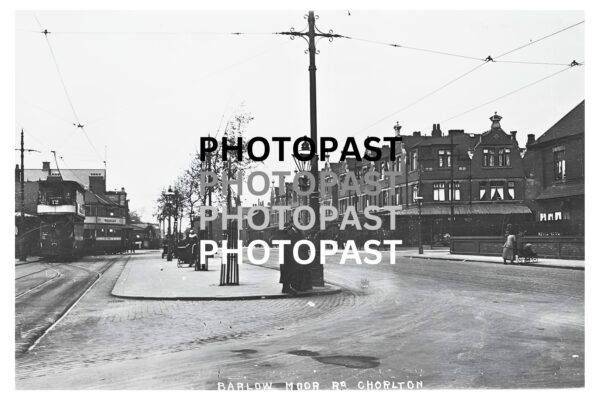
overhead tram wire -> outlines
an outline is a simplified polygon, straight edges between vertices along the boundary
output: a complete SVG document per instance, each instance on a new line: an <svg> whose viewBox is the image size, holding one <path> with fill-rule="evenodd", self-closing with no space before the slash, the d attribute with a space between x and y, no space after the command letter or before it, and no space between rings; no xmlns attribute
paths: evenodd
<svg viewBox="0 0 600 400"><path fill-rule="evenodd" d="M201 36L232 36L230 35L239 36L244 35L248 36L253 35L272 35L272 32L215 32L181 31L53 31L50 33L57 35L157 35L155 36L164 35L176 36L178 35ZM33 30L17 29L18 32L31 33L41 33L37 30Z"/></svg>
<svg viewBox="0 0 600 400"><path fill-rule="evenodd" d="M52 46L48 37L51 32L44 28L39 20L35 14L33 15L41 29L43 29L42 33L44 37L49 49L61 83L63 89L69 105L74 116L77 124L72 124L79 128L81 128L88 142L98 157L102 162L102 158L101 156L92 142L79 117L74 106L72 99L69 93L62 73L58 63Z"/></svg>
<svg viewBox="0 0 600 400"><path fill-rule="evenodd" d="M510 50L503 53L495 57L495 59L500 58L529 46L556 35L575 27L584 23L585 19L576 23L566 27L542 37Z"/></svg>
<svg viewBox="0 0 600 400"><path fill-rule="evenodd" d="M485 61L470 69L431 91L399 109L389 113L379 119L373 123L355 132L352 136L354 136L367 130L377 125L391 117L396 114L404 111L419 103L435 94L469 75L485 65L489 61Z"/></svg>
<svg viewBox="0 0 600 400"><path fill-rule="evenodd" d="M477 60L481 60L484 62L465 72L460 75L405 106L379 119L375 122L355 132L353 135L356 135L365 131L375 126L396 114L406 110L435 94L454 83L469 75L489 62L512 62L514 61L500 61L497 59L512 53L566 31L584 23L586 21L581 21L576 23L524 44L503 53L495 57L489 56L483 59L451 53L439 52L457 57L466 58L472 58ZM547 63L551 65L562 66L567 66L569 68L575 63L582 66L574 60L571 64ZM535 64L537 62L514 62L517 63ZM394 47L402 47L401 45L393 46ZM379 44L386 44L383 42L379 42ZM376 41L371 41L376 43Z"/></svg>
<svg viewBox="0 0 600 400"><path fill-rule="evenodd" d="M582 65L581 63L576 65L571 65L565 68L536 80L502 95L478 105L460 113L453 116L440 122L444 123L457 118L464 115L497 101L516 93L535 85L560 74L576 66Z"/></svg>
<svg viewBox="0 0 600 400"><path fill-rule="evenodd" d="M430 53L434 54L443 55L460 58L473 60L484 61L484 59L477 57L470 56L448 52L436 50L404 45L400 44L386 42L367 39L348 36L341 36L344 38L357 41L386 46L411 50Z"/></svg>

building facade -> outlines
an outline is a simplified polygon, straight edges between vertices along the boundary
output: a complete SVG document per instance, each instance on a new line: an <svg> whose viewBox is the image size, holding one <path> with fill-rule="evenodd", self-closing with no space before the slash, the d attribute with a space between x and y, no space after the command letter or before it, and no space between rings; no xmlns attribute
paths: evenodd
<svg viewBox="0 0 600 400"><path fill-rule="evenodd" d="M585 101L582 101L536 140L530 135L527 145L527 151L525 158L527 181L527 196L529 204L535 215L536 225L541 233L547 235L584 235L585 219Z"/></svg>

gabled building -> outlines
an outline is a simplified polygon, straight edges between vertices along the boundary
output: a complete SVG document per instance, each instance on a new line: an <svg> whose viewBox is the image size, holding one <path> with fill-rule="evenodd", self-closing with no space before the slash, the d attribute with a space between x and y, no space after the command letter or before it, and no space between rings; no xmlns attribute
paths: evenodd
<svg viewBox="0 0 600 400"><path fill-rule="evenodd" d="M537 223L543 233L550 235L584 235L585 213L585 101L582 101L536 140L533 135L529 135L525 157L527 181L527 196L530 206L534 210Z"/></svg>
<svg viewBox="0 0 600 400"><path fill-rule="evenodd" d="M369 171L395 171L399 173L393 188L389 179L383 178L381 182L383 189L379 196L359 195L352 193L339 197L339 212L353 204L360 213L368 206L400 206L394 231L385 222L382 231L358 233L364 239L402 239L405 244L413 245L417 243L418 217L421 213L423 242L432 244L442 243L448 235L502 235L507 224L531 220L531 211L525 204L525 177L520 147L516 139L516 131L507 132L503 130L500 122L502 117L496 114L490 118L492 122L490 129L482 133L467 133L462 130L450 130L445 135L439 124L434 124L430 136L415 131L412 135L400 135L400 125L395 126L396 135L402 137L402 145L396 147L396 160L392 160L389 146L382 147L383 158L375 162L348 159L340 164L340 180L344 179L344 174L352 170L358 179Z"/></svg>

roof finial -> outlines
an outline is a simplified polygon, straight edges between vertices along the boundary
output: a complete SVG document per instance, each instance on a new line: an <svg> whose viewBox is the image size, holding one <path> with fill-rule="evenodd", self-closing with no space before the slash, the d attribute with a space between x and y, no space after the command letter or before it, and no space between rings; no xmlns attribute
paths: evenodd
<svg viewBox="0 0 600 400"><path fill-rule="evenodd" d="M492 121L492 125L491 128L494 129L499 129L501 128L500 121L503 118L495 112L494 115L489 119Z"/></svg>

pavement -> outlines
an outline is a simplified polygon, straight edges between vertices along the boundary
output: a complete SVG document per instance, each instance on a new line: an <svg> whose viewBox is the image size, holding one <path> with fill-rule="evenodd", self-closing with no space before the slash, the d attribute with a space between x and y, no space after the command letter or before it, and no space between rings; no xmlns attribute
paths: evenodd
<svg viewBox="0 0 600 400"><path fill-rule="evenodd" d="M419 254L417 250L412 250L401 253L404 257L442 260L464 262L479 262L500 264L504 264L502 258L498 256L466 255L464 254L451 254L448 249L442 249L440 250L424 250L423 254ZM540 258L539 257L538 262L527 264L527 266L535 267L557 268L566 269L585 270L585 260L579 260L557 259ZM521 265L516 263L513 265Z"/></svg>
<svg viewBox="0 0 600 400"><path fill-rule="evenodd" d="M112 291L112 295L120 298L158 300L244 300L286 298L292 295L281 292L282 287L279 281L279 270L261 267L242 262L239 267L240 284L232 286L219 286L221 258L219 254L214 258L209 259L208 271L196 271L184 264L184 267L178 267L176 258L169 262L161 258L161 252L145 252L136 256L136 260L127 264L116 283ZM327 285L323 287L315 287L309 291L299 292L294 295L304 297L309 296L334 294L342 291L338 286Z"/></svg>

